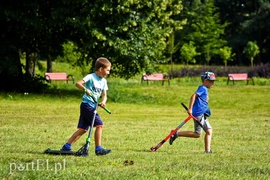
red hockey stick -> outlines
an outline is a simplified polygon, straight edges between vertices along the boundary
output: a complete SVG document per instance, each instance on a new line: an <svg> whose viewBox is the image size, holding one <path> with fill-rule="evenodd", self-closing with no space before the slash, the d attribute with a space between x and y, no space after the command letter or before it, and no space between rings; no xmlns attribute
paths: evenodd
<svg viewBox="0 0 270 180"><path fill-rule="evenodd" d="M170 132L170 134L164 139L154 147L152 147L150 148L152 152L158 151L156 150L161 147L172 135L176 132L187 122L191 119L194 118L192 119L197 120L193 115L189 115L177 128Z"/></svg>

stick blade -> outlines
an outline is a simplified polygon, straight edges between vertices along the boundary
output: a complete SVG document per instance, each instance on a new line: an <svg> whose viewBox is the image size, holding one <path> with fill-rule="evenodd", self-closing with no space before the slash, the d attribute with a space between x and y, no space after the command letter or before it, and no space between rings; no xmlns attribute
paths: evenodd
<svg viewBox="0 0 270 180"><path fill-rule="evenodd" d="M87 143L78 150L75 154L76 156L80 156L85 157L89 155L88 153L90 144L88 141Z"/></svg>
<svg viewBox="0 0 270 180"><path fill-rule="evenodd" d="M65 151L57 150L53 150L49 148L44 151L45 154L58 155L75 155L75 152L73 151Z"/></svg>
<svg viewBox="0 0 270 180"><path fill-rule="evenodd" d="M150 149L152 152L156 152L157 149L155 147L151 147Z"/></svg>

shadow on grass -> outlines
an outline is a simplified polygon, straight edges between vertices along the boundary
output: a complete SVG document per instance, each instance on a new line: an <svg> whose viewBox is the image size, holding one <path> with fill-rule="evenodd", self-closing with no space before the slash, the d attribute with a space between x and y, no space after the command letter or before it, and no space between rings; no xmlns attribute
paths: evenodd
<svg viewBox="0 0 270 180"><path fill-rule="evenodd" d="M74 89L70 90L66 89L51 89L47 90L44 94L45 95L47 95L51 97L71 97L76 98L80 97L78 98L82 97L83 93L84 92L77 90L79 89Z"/></svg>

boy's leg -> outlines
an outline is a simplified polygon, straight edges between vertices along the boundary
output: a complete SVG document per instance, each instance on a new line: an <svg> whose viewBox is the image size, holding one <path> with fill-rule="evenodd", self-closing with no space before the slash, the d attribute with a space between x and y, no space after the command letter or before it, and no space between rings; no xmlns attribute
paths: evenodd
<svg viewBox="0 0 270 180"><path fill-rule="evenodd" d="M66 151L70 151L71 149L72 144L74 144L86 131L83 129L78 129L70 138L66 144L64 144L62 148L61 149L61 150Z"/></svg>
<svg viewBox="0 0 270 180"><path fill-rule="evenodd" d="M180 136L183 137L197 138L201 137L199 136L201 135L194 132L190 131L179 131L181 132L176 132L175 134L170 137L169 144L172 145L173 141L178 137Z"/></svg>
<svg viewBox="0 0 270 180"><path fill-rule="evenodd" d="M204 140L205 142L205 152L210 152L211 150L211 145L212 133L212 129L208 129L206 132Z"/></svg>
<svg viewBox="0 0 270 180"><path fill-rule="evenodd" d="M66 144L64 144L61 150L63 150L67 151L71 150L71 145L75 143L88 129L89 125L89 123L88 121L90 116L91 118L93 109L89 104L85 103L81 103L80 108L80 115L77 128L79 129L70 137L70 138Z"/></svg>
<svg viewBox="0 0 270 180"><path fill-rule="evenodd" d="M98 114L96 116L94 127L96 128L94 137L95 141L95 146L96 146L95 150L95 154L98 155L105 155L111 152L111 150L105 149L102 148L101 143L102 133L103 127L103 123Z"/></svg>
<svg viewBox="0 0 270 180"><path fill-rule="evenodd" d="M193 119L194 127L194 131L188 131L178 132L178 136L186 137L195 138L199 138L201 136L202 132L202 127L194 120ZM199 122L200 120L201 124L205 125L204 124L204 117L203 115L201 116L196 117Z"/></svg>
<svg viewBox="0 0 270 180"><path fill-rule="evenodd" d="M95 137L95 146L98 147L96 146L101 146L101 142L102 132L102 126L98 126L97 128L96 126L95 134L94 139Z"/></svg>
<svg viewBox="0 0 270 180"><path fill-rule="evenodd" d="M173 135L172 135L170 139L169 144L172 145L173 141L179 136L184 137L195 138L199 138L202 132L202 129L200 125L199 127L199 124L193 120L194 122L194 131L183 131L177 132ZM198 121L202 122L201 121L203 117L203 115L201 116L195 117L199 120Z"/></svg>
<svg viewBox="0 0 270 180"><path fill-rule="evenodd" d="M105 155L111 152L111 150L107 149L103 149L101 145L102 130L103 126L97 126L95 132L95 144L96 146L95 151L96 155Z"/></svg>
<svg viewBox="0 0 270 180"><path fill-rule="evenodd" d="M212 131L212 128L206 116L205 118L204 125L205 133L206 133L204 138L205 148L205 153L212 153L211 148Z"/></svg>
<svg viewBox="0 0 270 180"><path fill-rule="evenodd" d="M73 144L86 132L84 129L78 129L70 138L68 141L68 143L72 145Z"/></svg>
<svg viewBox="0 0 270 180"><path fill-rule="evenodd" d="M198 134L192 131L180 131L182 132L178 132L178 136L187 137L195 138L199 138L200 136L200 134Z"/></svg>

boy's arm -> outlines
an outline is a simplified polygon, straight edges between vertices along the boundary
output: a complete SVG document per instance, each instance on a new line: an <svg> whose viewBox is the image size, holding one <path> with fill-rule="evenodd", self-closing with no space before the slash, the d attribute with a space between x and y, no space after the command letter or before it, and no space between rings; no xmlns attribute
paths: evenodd
<svg viewBox="0 0 270 180"><path fill-rule="evenodd" d="M190 99L189 107L187 112L188 112L189 115L192 115L192 110L195 100L198 96L197 94L193 94Z"/></svg>
<svg viewBox="0 0 270 180"><path fill-rule="evenodd" d="M76 83L76 87L82 90L83 90L87 89L84 87L84 83L86 83L82 80L80 80Z"/></svg>
<svg viewBox="0 0 270 180"><path fill-rule="evenodd" d="M108 91L104 90L102 92L102 99L101 104L100 102L101 107L105 107L106 106L107 96L107 92Z"/></svg>
<svg viewBox="0 0 270 180"><path fill-rule="evenodd" d="M84 91L85 91L86 94L91 96L91 91L84 87L84 83L85 84L84 80L80 79L82 80L80 80L76 83L76 87Z"/></svg>

